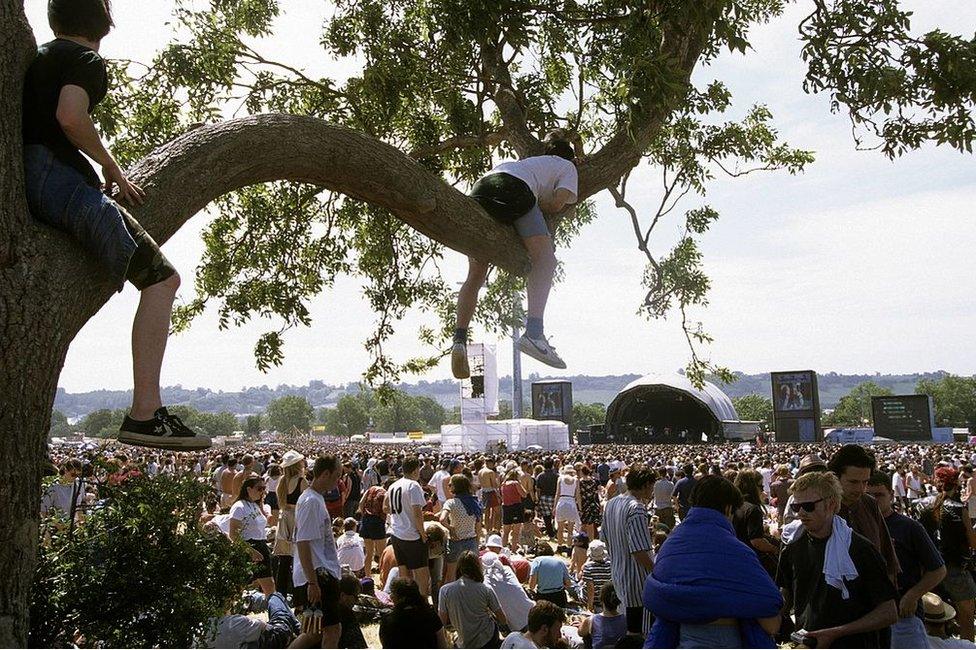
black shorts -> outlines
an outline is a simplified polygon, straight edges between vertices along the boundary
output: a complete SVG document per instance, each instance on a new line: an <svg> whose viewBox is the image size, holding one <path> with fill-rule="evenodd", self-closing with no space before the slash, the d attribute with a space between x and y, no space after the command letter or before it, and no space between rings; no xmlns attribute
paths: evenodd
<svg viewBox="0 0 976 650"><path fill-rule="evenodd" d="M536 205L536 198L531 189L523 180L506 173L494 173L479 179L472 188L469 196L479 203L488 214L497 220L507 224L511 224L531 210Z"/></svg>
<svg viewBox="0 0 976 650"><path fill-rule="evenodd" d="M136 249L129 261L126 278L140 291L163 281L175 274L176 270L171 263L163 254L158 245L137 221L136 221L125 209L119 208L127 228L137 245Z"/></svg>
<svg viewBox="0 0 976 650"><path fill-rule="evenodd" d="M504 525L522 524L525 520L524 513L524 507L522 503L507 505L502 505L502 516Z"/></svg>
<svg viewBox="0 0 976 650"><path fill-rule="evenodd" d="M385 522L382 517L368 514L364 514L360 524L360 534L364 539L373 540L378 540L387 539Z"/></svg>
<svg viewBox="0 0 976 650"><path fill-rule="evenodd" d="M528 513L529 512L534 512L535 508L535 505L531 497L526 496L522 500L522 505L524 512Z"/></svg>
<svg viewBox="0 0 976 650"><path fill-rule="evenodd" d="M267 541L263 540L246 540L247 544L252 548L258 551L262 556L262 561L253 563L253 568L251 578L255 580L262 578L268 578L272 577L271 564L271 553Z"/></svg>
<svg viewBox="0 0 976 650"><path fill-rule="evenodd" d="M338 625L340 621L339 603L340 593L340 581L324 569L318 569L316 573L318 585L321 593L321 601L318 605L323 614L322 625L327 626ZM297 613L311 605L308 601L307 584L294 588L293 601Z"/></svg>
<svg viewBox="0 0 976 650"><path fill-rule="evenodd" d="M428 546L423 540L419 539L410 541L391 536L390 540L398 566L404 566L410 570L414 570L428 567Z"/></svg>

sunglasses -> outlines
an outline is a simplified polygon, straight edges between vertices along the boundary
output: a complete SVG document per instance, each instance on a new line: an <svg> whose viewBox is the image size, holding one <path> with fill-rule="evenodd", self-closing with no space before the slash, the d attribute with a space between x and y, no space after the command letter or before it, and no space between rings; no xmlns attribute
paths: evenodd
<svg viewBox="0 0 976 650"><path fill-rule="evenodd" d="M798 503L795 502L790 504L791 512L797 513L801 510L806 512L811 513L815 510L817 504L826 499L821 497L820 499L813 501Z"/></svg>

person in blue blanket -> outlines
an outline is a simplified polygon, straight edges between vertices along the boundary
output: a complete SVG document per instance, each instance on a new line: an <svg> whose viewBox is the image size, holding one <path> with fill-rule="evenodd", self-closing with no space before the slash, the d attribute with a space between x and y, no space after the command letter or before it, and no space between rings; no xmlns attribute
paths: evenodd
<svg viewBox="0 0 976 650"><path fill-rule="evenodd" d="M772 635L778 631L783 600L781 594L753 551L737 539L731 523L731 515L743 504L743 497L731 482L721 476L708 476L697 482L690 498L691 507L687 516L663 544L652 572L646 579L643 597L644 605L656 618L644 648L775 648Z"/></svg>

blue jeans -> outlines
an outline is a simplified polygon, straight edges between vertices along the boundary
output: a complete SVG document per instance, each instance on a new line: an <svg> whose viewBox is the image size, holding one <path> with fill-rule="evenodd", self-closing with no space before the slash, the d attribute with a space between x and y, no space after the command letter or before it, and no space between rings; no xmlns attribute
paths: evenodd
<svg viewBox="0 0 976 650"><path fill-rule="evenodd" d="M681 624L678 648L742 648L742 641L739 626L725 625L713 625Z"/></svg>

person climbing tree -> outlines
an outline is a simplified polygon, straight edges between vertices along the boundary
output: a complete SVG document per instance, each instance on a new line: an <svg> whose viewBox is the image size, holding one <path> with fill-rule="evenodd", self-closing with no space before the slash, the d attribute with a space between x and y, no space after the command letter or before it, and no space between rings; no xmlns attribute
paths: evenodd
<svg viewBox="0 0 976 650"><path fill-rule="evenodd" d="M563 132L556 130L546 136L544 154L501 163L474 184L469 195L492 217L504 223L512 224L522 239L531 259L531 270L526 279L528 308L525 330L519 341L519 349L529 356L555 368L564 369L566 365L544 334L544 313L556 266L553 242L544 215L558 215L567 205L577 202L578 180L575 151ZM458 295L456 323L452 351L452 371L455 378L463 379L470 376L466 347L470 322L475 310L479 292L486 281L489 265L469 256L467 277Z"/></svg>
<svg viewBox="0 0 976 650"><path fill-rule="evenodd" d="M169 330L172 306L181 278L142 226L112 199L141 205L145 192L130 182L101 140L90 115L109 90L106 65L97 49L113 25L109 0L49 0L48 19L56 40L40 45L24 82L24 157L27 201L33 217L72 236L110 273L119 292L127 279L142 292L132 329L132 344L134 384L132 405L120 428L119 440L123 443L176 450L196 450L210 447L210 438L196 434L162 406L159 384L160 372ZM83 153L102 166L104 186Z"/></svg>

